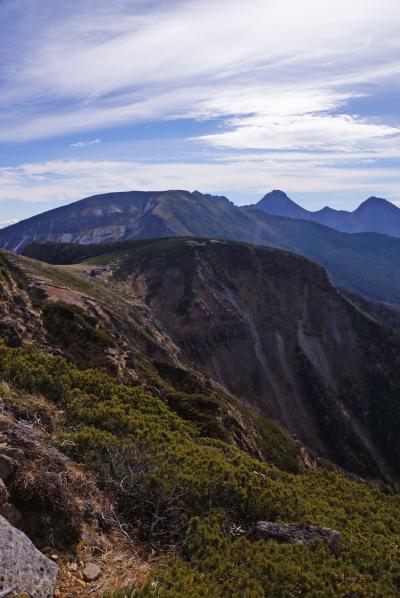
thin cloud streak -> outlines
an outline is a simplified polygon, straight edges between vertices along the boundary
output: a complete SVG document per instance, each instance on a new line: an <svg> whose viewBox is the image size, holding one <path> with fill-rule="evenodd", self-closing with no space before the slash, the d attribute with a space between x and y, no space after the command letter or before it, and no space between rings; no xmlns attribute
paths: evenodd
<svg viewBox="0 0 400 598"><path fill-rule="evenodd" d="M70 144L70 147L75 148L81 148L94 145L100 144L101 142L99 138L95 138L97 139L86 141L81 141Z"/></svg>

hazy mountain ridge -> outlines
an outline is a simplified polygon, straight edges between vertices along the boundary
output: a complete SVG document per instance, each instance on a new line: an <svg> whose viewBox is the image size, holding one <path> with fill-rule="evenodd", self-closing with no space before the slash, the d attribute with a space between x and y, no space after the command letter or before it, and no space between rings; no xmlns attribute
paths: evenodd
<svg viewBox="0 0 400 598"><path fill-rule="evenodd" d="M259 209L269 214L285 217L312 221L349 233L372 232L384 234L391 236L400 237L400 208L385 199L372 196L360 204L354 211L336 210L327 206L317 211L310 211L298 205L282 191L275 190L265 195L258 203L248 207Z"/></svg>

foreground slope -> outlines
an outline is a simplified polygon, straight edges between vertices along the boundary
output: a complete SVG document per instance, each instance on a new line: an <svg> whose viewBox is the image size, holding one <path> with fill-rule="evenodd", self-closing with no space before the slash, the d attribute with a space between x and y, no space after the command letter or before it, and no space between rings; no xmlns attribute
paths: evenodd
<svg viewBox="0 0 400 598"><path fill-rule="evenodd" d="M312 467L303 473L292 474L253 458L231 444L204 435L202 428L173 411L159 390L123 384L103 372L77 368L69 359L46 352L45 341L33 339L36 322L44 317L40 280L70 299L66 280L77 294L86 281L77 273L20 260L17 269L6 254L1 264L0 289L9 346L0 345L0 429L2 440L0 451L11 450L15 460L14 474L5 480L10 502L21 514L16 524L30 535L40 549L58 558L60 596L102 596L106 590L122 587L114 596L192 597L199 596L256 598L266 595L288 598L294 595L366 598L395 598L400 592L398 495L391 496L328 471ZM252 540L251 531L258 520L328 526L342 534L341 554L336 557L323 540L304 546ZM82 562L89 559L101 565L101 578L93 582L82 581ZM88 283L86 289L94 294L112 296L105 282ZM80 311L79 330L85 322L100 333L104 319L88 322ZM10 334L13 320L18 324L18 336ZM22 320L24 301L32 313ZM52 305L61 303L52 293ZM101 336L103 347L110 341ZM48 351L54 351L49 339Z"/></svg>
<svg viewBox="0 0 400 598"><path fill-rule="evenodd" d="M210 240L171 239L136 241L106 246L63 246L53 248L56 253L61 252L65 260L78 261L80 252L92 256L92 262L107 265L108 272L99 284L145 305L154 320L190 363L229 392L279 421L317 453L358 474L392 480L399 475L398 465L399 447L396 438L400 410L397 392L400 387L398 364L400 343L398 334L357 308L353 302L335 290L321 267L303 258L286 252L238 243ZM94 256L103 252L106 247L110 253Z"/></svg>
<svg viewBox="0 0 400 598"><path fill-rule="evenodd" d="M157 237L182 236L206 237L235 240L287 249L316 261L326 268L334 284L375 299L400 303L400 239L371 233L359 234L342 233L317 223L269 215L259 209L239 208L225 198L184 191L165 191L161 192L134 192L97 195L25 220L0 231L0 246L12 251L21 252L32 242L70 242L82 244L100 243Z"/></svg>

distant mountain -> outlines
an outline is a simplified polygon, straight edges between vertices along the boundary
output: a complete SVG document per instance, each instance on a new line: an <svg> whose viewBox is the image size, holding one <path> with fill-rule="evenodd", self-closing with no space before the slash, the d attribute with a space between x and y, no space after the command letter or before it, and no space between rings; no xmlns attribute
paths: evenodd
<svg viewBox="0 0 400 598"><path fill-rule="evenodd" d="M326 207L315 212L304 209L293 201L283 192L278 189L266 194L258 203L247 207L259 209L269 214L304 220L310 220L334 228L343 232L375 232L400 237L400 208L383 198L371 197L362 203L357 209L352 212Z"/></svg>
<svg viewBox="0 0 400 598"><path fill-rule="evenodd" d="M133 239L180 236L188 236L241 241L288 250L312 259L325 267L334 283L338 286L377 300L400 303L400 239L371 233L355 234L343 233L313 222L270 215L259 209L235 206L227 198L186 191L165 191L161 192L137 192L106 194L91 197L20 222L0 231L0 246L16 252L22 252L26 246L36 242L70 242L79 244L121 242ZM35 246L27 248L28 254L34 257L42 251Z"/></svg>
<svg viewBox="0 0 400 598"><path fill-rule="evenodd" d="M309 219L309 212L297 204L292 200L281 190L275 190L265 195L257 204L255 204L247 207L261 209L267 213L273 215L291 218L301 219L305 220Z"/></svg>
<svg viewBox="0 0 400 598"><path fill-rule="evenodd" d="M147 192L137 191L96 195L49 211L19 222L0 231L0 246L19 254L28 243L45 241L77 243L81 244L104 243L130 239L193 235L214 236L228 235L236 230L237 222L241 217L227 198L180 190Z"/></svg>

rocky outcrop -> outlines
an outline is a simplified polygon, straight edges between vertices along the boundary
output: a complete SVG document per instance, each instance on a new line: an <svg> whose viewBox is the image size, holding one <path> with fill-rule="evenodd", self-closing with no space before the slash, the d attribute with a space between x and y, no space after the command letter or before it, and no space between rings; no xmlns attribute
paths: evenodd
<svg viewBox="0 0 400 598"><path fill-rule="evenodd" d="M306 525L275 523L262 521L257 523L256 527L252 535L255 540L268 540L272 539L278 542L296 544L308 544L316 540L325 539L328 543L333 555L338 556L340 552L341 538L341 534L337 531L329 528Z"/></svg>
<svg viewBox="0 0 400 598"><path fill-rule="evenodd" d="M5 340L6 344L11 347L18 347L22 345L23 341L36 341L43 342L42 324L38 315L32 307L28 293L17 280L12 271L13 265L7 261L7 263L0 255L0 338Z"/></svg>
<svg viewBox="0 0 400 598"><path fill-rule="evenodd" d="M46 557L38 550L24 533L14 527L0 515L0 569L1 573L0 592L10 591L19 594L26 593L35 598L52 598L56 584L57 572L57 565Z"/></svg>

